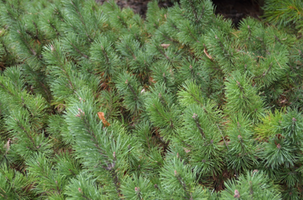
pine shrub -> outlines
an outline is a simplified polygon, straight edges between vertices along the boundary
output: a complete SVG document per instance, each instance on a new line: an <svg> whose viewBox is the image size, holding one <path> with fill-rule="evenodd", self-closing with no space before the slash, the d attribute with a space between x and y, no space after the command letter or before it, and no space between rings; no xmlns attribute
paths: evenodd
<svg viewBox="0 0 303 200"><path fill-rule="evenodd" d="M182 0L166 10L157 6L157 1L149 2L145 21L128 8L121 10L112 0L101 5L92 0L1 0L0 8L0 199L210 199L303 199L303 121L302 115L303 75L302 6L299 1L266 0L265 8L265 23L252 18L243 19L238 29L233 28L232 21L214 14L215 7L210 0Z"/></svg>

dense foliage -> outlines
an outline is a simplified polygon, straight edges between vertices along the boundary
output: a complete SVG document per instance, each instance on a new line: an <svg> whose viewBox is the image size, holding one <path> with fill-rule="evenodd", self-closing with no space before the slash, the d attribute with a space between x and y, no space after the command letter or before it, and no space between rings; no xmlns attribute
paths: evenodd
<svg viewBox="0 0 303 200"><path fill-rule="evenodd" d="M160 9L155 1L149 3L145 21L130 9L121 10L113 1L101 5L92 0L0 0L0 9L0 122L0 199L184 199L301 199L303 188L303 120L302 116L303 78L302 2L290 0L284 1L286 10L270 6L279 0L268 0L264 7L267 24L251 18L244 19L241 23L239 29L235 29L230 21L214 15L214 6L210 0L182 0L172 8Z"/></svg>

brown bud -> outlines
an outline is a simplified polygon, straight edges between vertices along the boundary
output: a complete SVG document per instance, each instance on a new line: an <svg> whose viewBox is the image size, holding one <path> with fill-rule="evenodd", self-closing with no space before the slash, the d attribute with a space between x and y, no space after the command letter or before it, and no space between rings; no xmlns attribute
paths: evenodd
<svg viewBox="0 0 303 200"><path fill-rule="evenodd" d="M234 193L234 198L240 198L240 195L238 190L235 190Z"/></svg>
<svg viewBox="0 0 303 200"><path fill-rule="evenodd" d="M191 150L184 148L183 148L186 153L189 153Z"/></svg>
<svg viewBox="0 0 303 200"><path fill-rule="evenodd" d="M161 44L160 46L164 48L165 49L169 47L171 45L169 44Z"/></svg>
<svg viewBox="0 0 303 200"><path fill-rule="evenodd" d="M9 137L8 140L6 144L5 144L3 148L6 149L6 153L4 154L7 154L10 149L10 144L11 140Z"/></svg>
<svg viewBox="0 0 303 200"><path fill-rule="evenodd" d="M281 147L281 145L279 144L277 144L277 148L280 149Z"/></svg>

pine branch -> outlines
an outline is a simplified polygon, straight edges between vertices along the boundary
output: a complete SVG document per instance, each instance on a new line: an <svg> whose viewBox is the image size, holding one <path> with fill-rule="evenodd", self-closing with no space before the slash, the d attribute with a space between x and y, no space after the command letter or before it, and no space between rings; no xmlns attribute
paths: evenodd
<svg viewBox="0 0 303 200"><path fill-rule="evenodd" d="M87 27L84 21L84 19L81 13L78 8L74 3L73 1L69 2L72 4L75 10L80 17L81 18L79 18L81 22L84 26L85 33L90 43L92 43L94 41L89 35L87 32Z"/></svg>
<svg viewBox="0 0 303 200"><path fill-rule="evenodd" d="M131 91L134 97L134 100L137 101L138 99L137 95L134 90L132 86L129 84L128 80L126 80L125 83L126 83L128 87Z"/></svg>
<svg viewBox="0 0 303 200"><path fill-rule="evenodd" d="M194 113L192 117L194 120L199 131L200 131L202 138L206 139L205 138L205 133L204 133L202 128L199 122L198 115Z"/></svg>
<svg viewBox="0 0 303 200"><path fill-rule="evenodd" d="M69 44L72 45L74 49L75 49L77 53L81 55L87 59L88 59L90 58L81 51L72 43Z"/></svg>
<svg viewBox="0 0 303 200"><path fill-rule="evenodd" d="M20 130L23 130L27 137L28 138L29 138L32 144L32 148L33 146L35 151L36 150L40 148L39 147L35 145L35 142L31 135L31 133L30 133L26 130L24 126L21 125L19 120L16 120L18 127L22 129Z"/></svg>

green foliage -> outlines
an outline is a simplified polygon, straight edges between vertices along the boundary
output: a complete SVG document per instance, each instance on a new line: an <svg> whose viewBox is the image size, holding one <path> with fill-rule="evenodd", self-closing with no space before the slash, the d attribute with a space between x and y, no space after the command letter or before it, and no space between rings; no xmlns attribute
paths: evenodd
<svg viewBox="0 0 303 200"><path fill-rule="evenodd" d="M231 113L237 113L241 112L246 115L250 117L251 119L256 120L261 116L264 111L263 104L262 100L258 94L257 96L257 91L258 89L256 87L252 86L251 80L248 78L246 74L243 75L238 71L233 72L230 77L228 77L225 83L226 87L225 86L226 92L226 99L227 101L226 105L226 109Z"/></svg>
<svg viewBox="0 0 303 200"><path fill-rule="evenodd" d="M25 199L31 199L35 196L34 192L30 191L28 191L32 188L31 184L33 180L29 177L26 177L21 173L13 169L8 168L4 163L1 167L0 179L1 181L0 186L1 188L0 195L2 199L16 199L20 198Z"/></svg>
<svg viewBox="0 0 303 200"><path fill-rule="evenodd" d="M244 174L239 177L239 180L235 181L227 181L226 184L226 190L221 193L221 199L249 199L253 198L262 199L281 199L281 197L279 193L278 194L278 189L262 171L260 171L255 170L251 172L249 170L244 176Z"/></svg>
<svg viewBox="0 0 303 200"><path fill-rule="evenodd" d="M303 134L302 107L303 83L303 43L300 35L302 30L300 1L266 1L265 10L266 23L250 18L243 19L238 30L233 29L231 21L215 15L213 3L209 0L182 0L169 9L159 8L156 1L150 2L145 20L128 8L121 10L112 0L101 5L92 0L7 0L0 3L0 199L204 199L302 199L303 181Z"/></svg>
<svg viewBox="0 0 303 200"><path fill-rule="evenodd" d="M259 154L258 147L254 142L254 140L252 137L253 132L252 131L252 123L244 115L240 113L232 118L231 117L231 121L227 130L227 134L229 135L230 139L229 148L227 154L230 157L228 162L230 168L240 172L245 171L252 170L254 166L258 165L257 155Z"/></svg>
<svg viewBox="0 0 303 200"><path fill-rule="evenodd" d="M279 26L291 28L297 28L295 29L302 33L303 29L302 17L303 7L303 3L302 1L292 0L266 0L265 3L264 8L266 20L270 22Z"/></svg>

